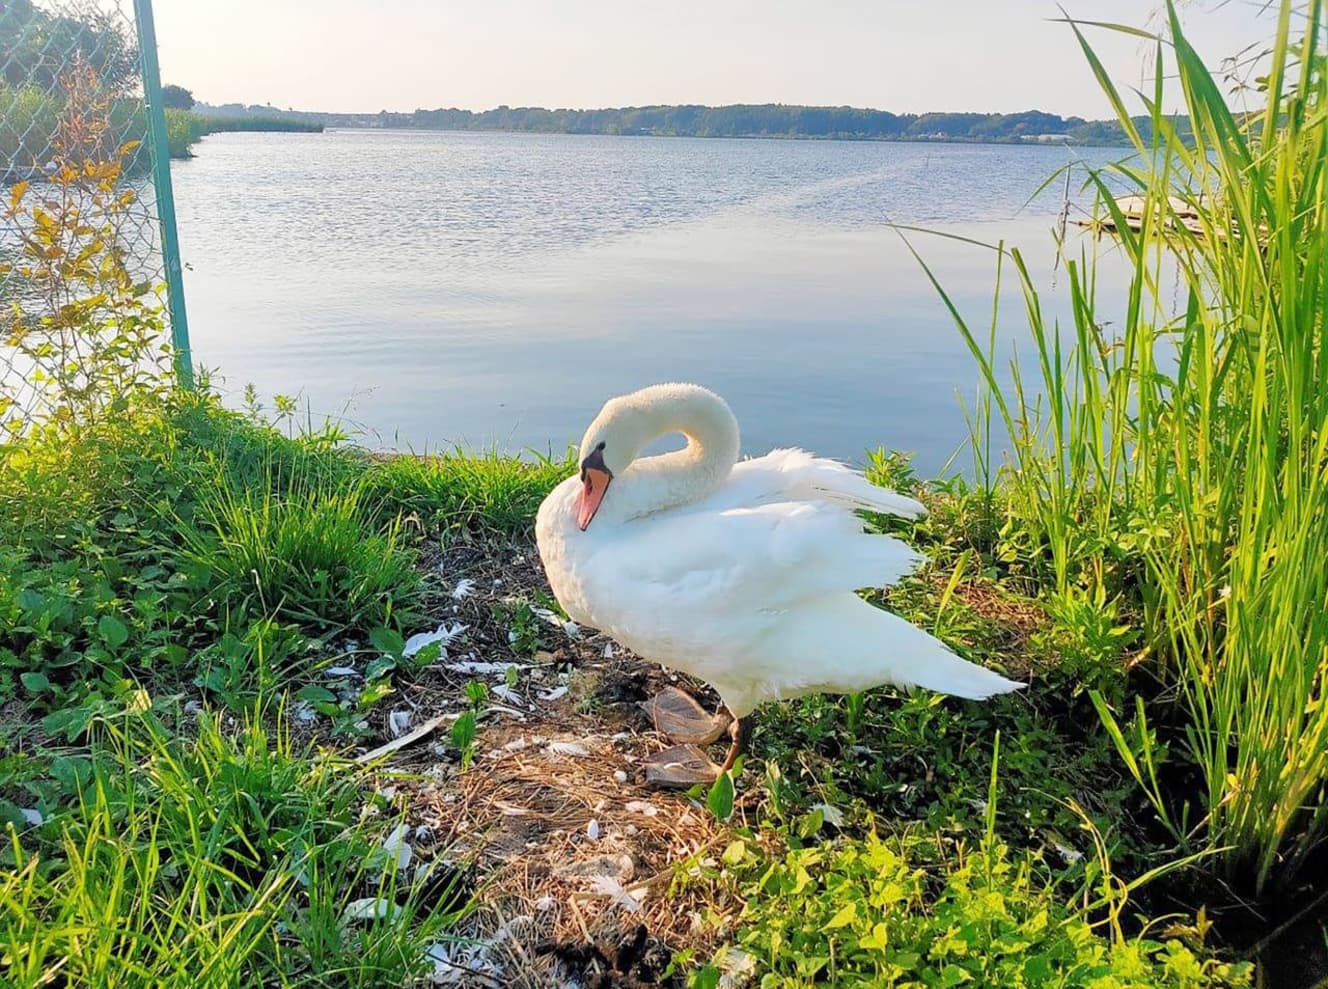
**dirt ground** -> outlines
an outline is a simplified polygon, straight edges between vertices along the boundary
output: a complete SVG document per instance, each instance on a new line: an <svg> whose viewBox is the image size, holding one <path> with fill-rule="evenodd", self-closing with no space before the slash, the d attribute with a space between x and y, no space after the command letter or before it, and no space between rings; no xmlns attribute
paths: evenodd
<svg viewBox="0 0 1328 989"><path fill-rule="evenodd" d="M452 867L476 896L479 907L462 928L469 941L446 950L436 976L440 984L463 986L586 987L682 985L681 977L664 976L674 952L687 948L703 961L742 908L739 902L712 902L673 883L678 863L718 859L732 833L697 802L680 793L652 789L643 782L642 759L667 745L639 704L670 684L684 688L712 711L719 701L707 688L635 658L597 634L567 626L550 613L526 619L526 636L512 643L512 613L523 602L540 604L550 592L532 544L461 542L424 559L432 588L429 612L431 625L464 625L439 660L373 715L376 735L364 748L436 722L434 730L371 762L381 774L382 788L406 806L411 861ZM471 764L466 768L451 739L451 725L468 705L466 685L476 679L488 683ZM516 664L513 675L497 664Z"/></svg>

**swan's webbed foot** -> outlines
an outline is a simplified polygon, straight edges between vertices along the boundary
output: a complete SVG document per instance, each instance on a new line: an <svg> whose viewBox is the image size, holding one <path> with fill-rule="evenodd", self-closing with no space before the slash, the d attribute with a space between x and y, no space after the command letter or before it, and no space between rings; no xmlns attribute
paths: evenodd
<svg viewBox="0 0 1328 989"><path fill-rule="evenodd" d="M704 751L694 745L678 745L650 755L645 759L645 777L647 784L661 788L688 789L697 784L708 784L717 779L722 770L711 761Z"/></svg>
<svg viewBox="0 0 1328 989"><path fill-rule="evenodd" d="M683 745L706 746L718 740L726 729L731 729L731 717L726 713L713 715L706 712L696 700L688 694L674 687L669 687L641 705L657 730L671 740Z"/></svg>

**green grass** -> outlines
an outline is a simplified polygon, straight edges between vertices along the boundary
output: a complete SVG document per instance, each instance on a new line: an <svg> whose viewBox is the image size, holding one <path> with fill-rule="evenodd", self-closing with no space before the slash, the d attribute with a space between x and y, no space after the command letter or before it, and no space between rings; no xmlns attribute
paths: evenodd
<svg viewBox="0 0 1328 989"><path fill-rule="evenodd" d="M0 852L0 983L27 987L58 971L72 985L404 985L424 968L424 946L439 939L465 903L441 877L398 876L375 850L395 811L371 795L354 766L290 741L279 706L294 694L331 717L330 734L356 736L369 712L430 657L401 658L399 625L419 601L423 576L415 564L415 543L450 536L465 527L490 536L529 532L534 508L562 471L547 460L524 465L504 458L382 459L353 450L332 428L287 436L252 416L223 409L213 395L149 392L123 402L120 417L81 424L38 424L0 449L0 618L0 705L20 713L0 730L0 821L13 823ZM373 642L364 686L346 698L326 690L317 672L347 633ZM343 919L348 903L379 898L395 903L390 916L364 922ZM173 699L202 698L230 714L179 715ZM20 807L37 808L46 819L39 829L26 825Z"/></svg>
<svg viewBox="0 0 1328 989"><path fill-rule="evenodd" d="M33 86L17 87L0 84L0 159L10 163L20 177L30 170L41 170L52 157L51 139L64 109L63 99L57 94ZM114 157L114 151L126 142L142 141L146 134L146 123L140 100L112 99L103 110L107 133L99 151L106 161ZM148 168L148 160L145 154L131 157L131 172Z"/></svg>
<svg viewBox="0 0 1328 989"><path fill-rule="evenodd" d="M1116 241L1132 272L1122 320L1117 300L1099 295L1092 249L1065 258L1074 314L1071 326L1051 324L1019 250L1002 252L1025 300L1036 361L1034 370L1014 368L1014 388L1002 388L988 337L954 314L988 384L986 414L1000 418L1013 443L1011 458L993 481L1008 512L1001 538L1006 559L1020 560L1059 605L1086 594L1128 616L1147 666L1173 704L1149 704L1143 695L1111 713L1105 698L1100 705L1122 754L1178 842L1185 848L1221 849L1234 876L1251 876L1258 887L1290 878L1328 834L1328 703L1328 566L1328 352L1323 340L1328 278L1328 90L1322 52L1323 5L1283 3L1261 113L1237 119L1169 8L1169 43L1157 42L1158 86L1144 95L1154 123L1148 140L1134 132L1137 155L1089 178L1102 196L1104 214L1124 223L1107 193L1108 181L1148 200L1147 223ZM1125 101L1076 27L1085 57L1125 122ZM1182 141L1160 111L1182 97L1195 133ZM1172 196L1199 214L1200 233L1176 224ZM995 464L987 423L979 416L974 438L984 463ZM1191 766L1203 782L1193 791L1168 785Z"/></svg>
<svg viewBox="0 0 1328 989"><path fill-rule="evenodd" d="M339 789L351 768L295 746L273 726L283 694L327 716L324 738L358 737L370 712L426 660L399 658L402 629L391 630L422 589L410 559L416 541L529 536L536 505L572 464L498 457L380 458L351 449L334 429L288 436L203 394L148 395L127 404L123 417L70 430L37 429L0 449L0 495L14 508L0 523L0 701L22 712L4 736L15 755L0 760L0 812L18 821L17 807L37 807L52 820L20 835L0 876L9 905L3 943L31 945L12 955L15 981L71 953L77 931L88 953L63 964L85 981L118 978L122 984L179 984L188 970L219 985L265 971L270 984L396 985L420 958L419 940L446 922L453 907L364 931L338 922L346 903L396 879L336 850L375 840L376 830L356 831L363 791ZM1035 876L1008 894L1036 907L1053 904L1074 931L1069 892L1087 881L1095 847L1086 820L1129 878L1165 863L1119 813L1125 779L1086 698L1087 684L1121 691L1120 644L1110 633L1111 614L1089 598L1078 610L1042 609L1005 584L987 556L993 507L984 492L956 488L930 497L935 511L910 532L935 561L919 579L892 591L885 603L987 665L1041 670L1038 694L980 706L927 695L813 698L762 713L753 749L765 775L742 777L739 791L762 784L758 826L776 845L807 846L829 835L823 805L843 815L841 839L826 855L863 851L873 815L914 822L948 842L929 870L960 877L974 837L989 828L1007 843L1010 874ZM362 689L336 694L316 673L348 638L369 639L373 660ZM518 602L504 618L519 651L537 650L545 626ZM172 697L199 693L240 728L205 712L197 723L174 713ZM872 459L872 477L911 487L906 462L882 455ZM1037 626L1014 631L998 608L1050 611ZM313 887L291 880L299 853L321 870ZM945 917L930 881L912 914ZM474 753L473 723L462 719L452 740L465 754ZM998 730L1007 741L994 791L990 740ZM1110 966L1119 951L1100 939L1081 947ZM1059 928L1046 936L1053 972L1066 951ZM1165 971L1166 960L1149 949L1144 971ZM1043 868L1056 871L1059 892L1042 888Z"/></svg>
<svg viewBox="0 0 1328 989"><path fill-rule="evenodd" d="M12 165L19 174L42 163L50 155L46 151L50 135L55 132L59 110L58 105L41 90L35 87L16 88L9 86L0 86L0 158Z"/></svg>
<svg viewBox="0 0 1328 989"><path fill-rule="evenodd" d="M334 629L388 626L396 612L408 617L418 597L420 577L396 519L378 527L363 521L374 516L359 483L319 484L297 477L276 490L270 481L254 489L218 488L197 508L193 525L185 523L183 565L205 575L209 593L221 595L243 610Z"/></svg>
<svg viewBox="0 0 1328 989"><path fill-rule="evenodd" d="M165 114L169 154L171 158L187 158L192 156L192 146L209 133L202 118L192 112L176 109L166 109Z"/></svg>
<svg viewBox="0 0 1328 989"><path fill-rule="evenodd" d="M438 939L464 906L447 881L402 875L378 845L393 823L390 817L362 818L362 785L355 767L294 747L289 738L251 721L231 734L207 714L182 738L151 713L141 709L101 725L99 742L86 752L52 757L43 774L28 766L26 799L40 806L47 818L39 828L10 826L0 874L0 979L16 988L49 984L55 972L68 984L158 987L262 985L357 986L401 985L423 970L425 946ZM362 898L392 903L394 908L376 921L347 922L346 909Z"/></svg>
<svg viewBox="0 0 1328 989"><path fill-rule="evenodd" d="M365 477L366 493L380 500L386 510L446 528L465 528L495 534L528 532L539 504L555 485L575 472L574 451L569 450L562 458L540 455L519 459L488 452L458 450L433 456L396 456L377 462Z"/></svg>
<svg viewBox="0 0 1328 989"><path fill-rule="evenodd" d="M11 509L0 523L0 700L22 696L38 710L88 712L114 697L122 677L147 678L167 689L201 679L231 699L254 698L305 664L307 655L335 637L413 622L423 584L414 562L414 541L468 527L477 533L506 536L529 530L534 508L562 471L549 461L525 464L499 457L383 460L343 447L338 433L329 430L289 437L245 415L224 410L207 393L146 399L127 408L121 418L72 431L40 429L0 449L0 496ZM73 715L57 727L76 734L86 719Z"/></svg>
<svg viewBox="0 0 1328 989"><path fill-rule="evenodd" d="M201 120L204 134L236 131L255 132L280 132L321 133L324 129L323 124L278 117L257 115L235 116L211 116L203 114L193 114Z"/></svg>
<svg viewBox="0 0 1328 989"><path fill-rule="evenodd" d="M281 132L320 133L324 130L321 124L261 116L225 117L206 116L191 111L176 109L166 109L169 154L173 158L192 158L192 147L205 136L215 133L243 131L248 132Z"/></svg>
<svg viewBox="0 0 1328 989"><path fill-rule="evenodd" d="M0 760L0 814L35 806L52 820L15 841L2 878L10 903L30 906L4 920L7 943L35 945L14 956L17 981L71 952L76 931L90 930L78 977L170 986L192 971L220 986L262 970L273 984L367 984L401 978L420 958L419 939L453 909L363 931L338 922L348 898L364 899L391 876L366 870L361 852L338 858L337 847L376 840L355 830L360 797L336 781L355 778L348 766L293 746L273 725L282 695L312 706L331 740L359 737L370 713L424 661L397 659L404 618L423 590L411 556L420 540L529 537L535 509L550 487L572 472L571 462L453 453L436 458L370 456L347 446L336 429L286 435L248 414L226 410L205 393L142 396L119 418L69 430L36 429L0 450L0 493L14 508L0 523L0 699L24 712L6 736L15 751L47 738L30 756ZM1118 817L1124 782L1105 733L1091 717L1084 684L1121 685L1118 642L1096 637L1098 612L1068 612L1020 634L969 602L976 590L1040 611L995 580L979 547L991 538L986 495L959 489L932 499L933 515L911 531L935 562L920 579L893 590L885 603L984 664L1047 665L1038 695L979 706L926 695L902 698L881 690L857 699L812 698L763 713L752 750L764 767L761 827L778 842L802 843L822 804L843 814L845 849L863 847L874 815L911 822L957 842L986 828L994 733L1006 738L992 824L1019 870L1030 854L1082 884L1094 847L1082 825L1088 819L1129 876L1160 865L1158 852ZM330 690L316 672L348 637L371 640L374 659L363 685L346 696ZM538 650L545 625L517 603L501 624L517 632L516 650ZM241 720L235 731L206 711L196 724L171 712L174 696L202 698ZM903 460L874 456L871 476L905 487L915 485ZM307 888L291 879L301 848L323 883ZM452 740L468 757L475 750L473 723L462 719Z"/></svg>

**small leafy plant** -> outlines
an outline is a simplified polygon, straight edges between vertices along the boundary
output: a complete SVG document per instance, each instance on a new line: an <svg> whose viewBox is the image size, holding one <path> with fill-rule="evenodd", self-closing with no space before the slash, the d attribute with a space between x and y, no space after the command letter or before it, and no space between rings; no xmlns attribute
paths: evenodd
<svg viewBox="0 0 1328 989"><path fill-rule="evenodd" d="M748 845L734 867L746 902L736 944L755 961L763 989L801 989L819 984L949 988L960 985L1047 987L1071 985L1146 986L1156 989L1189 989L1252 986L1250 965L1223 962L1207 956L1200 946L1175 939L1102 937L1089 922L1066 907L1039 860L1014 856L1001 842L988 839L975 848L944 849L935 837L916 832L884 837L872 830L864 838L795 849L767 863Z"/></svg>
<svg viewBox="0 0 1328 989"><path fill-rule="evenodd" d="M461 765L463 770L468 770L472 764L476 753L479 715L489 698L488 685L481 681L473 680L467 683L465 690L468 706L454 723L451 732L452 745L461 753Z"/></svg>

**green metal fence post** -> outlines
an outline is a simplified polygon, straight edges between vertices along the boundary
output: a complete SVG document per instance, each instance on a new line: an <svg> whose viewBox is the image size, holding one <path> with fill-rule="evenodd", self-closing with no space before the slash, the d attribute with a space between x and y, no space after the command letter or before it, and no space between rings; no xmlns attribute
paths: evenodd
<svg viewBox="0 0 1328 989"><path fill-rule="evenodd" d="M177 380L185 389L193 389L194 381L184 297L182 272L170 171L169 150L151 0L134 0L134 7L147 118L156 200L167 286L167 295Z"/></svg>

